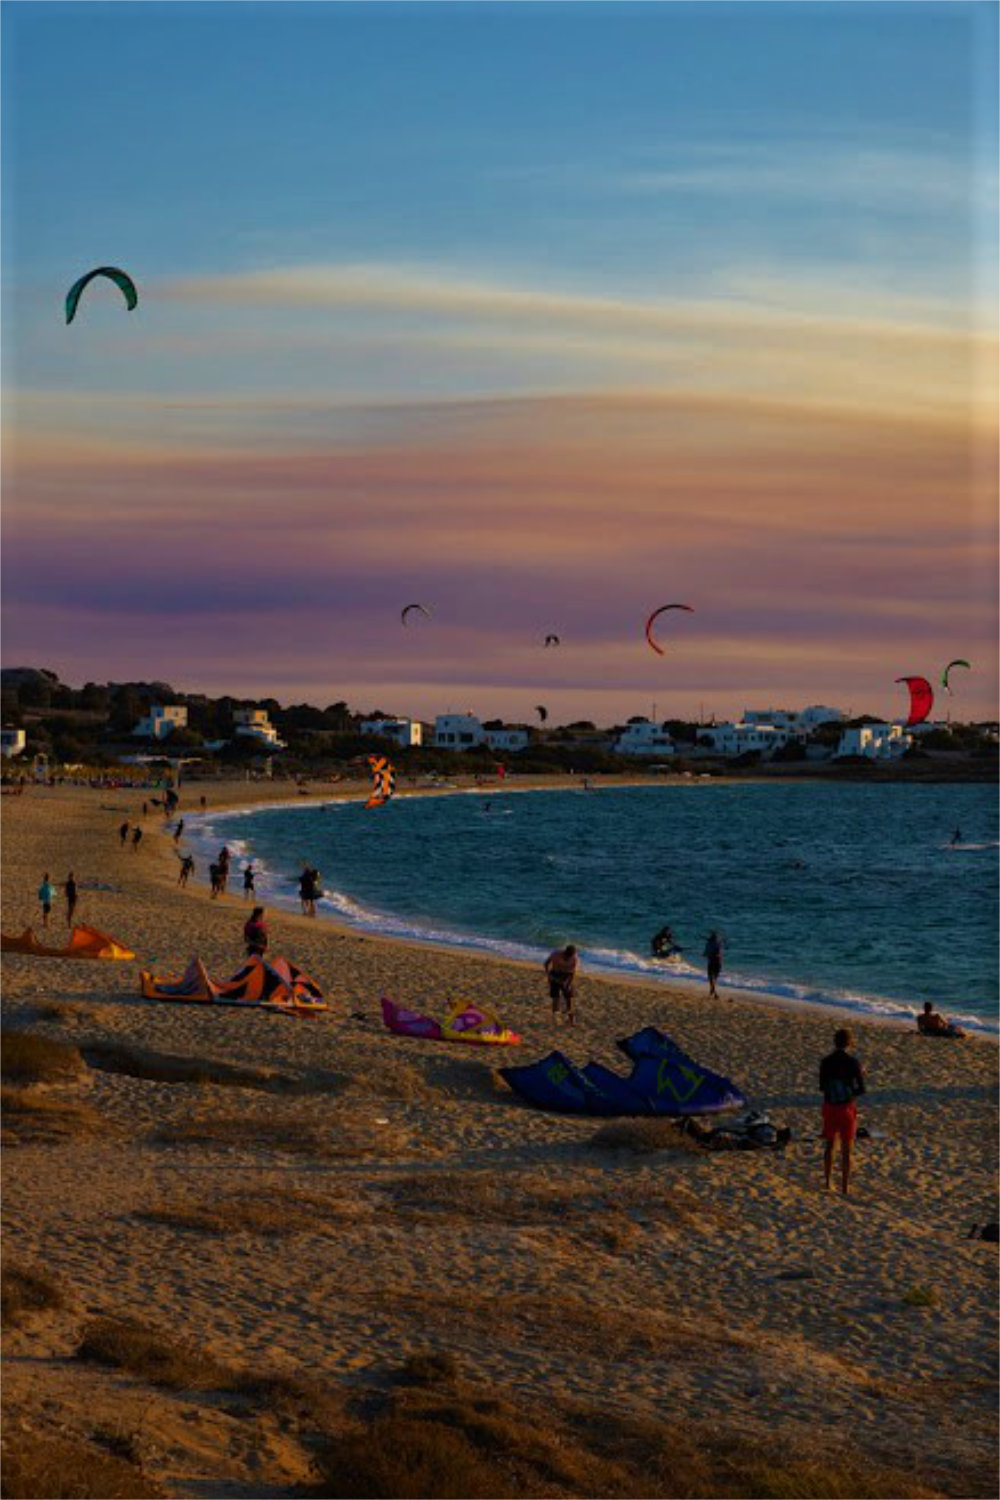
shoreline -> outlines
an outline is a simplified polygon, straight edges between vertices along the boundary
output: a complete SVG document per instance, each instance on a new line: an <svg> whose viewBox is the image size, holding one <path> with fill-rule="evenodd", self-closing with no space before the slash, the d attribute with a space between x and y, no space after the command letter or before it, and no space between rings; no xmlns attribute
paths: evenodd
<svg viewBox="0 0 1000 1500"><path fill-rule="evenodd" d="M307 922L319 920L341 935L362 934L371 940L410 946L432 953L442 951L503 963L534 972L546 957L543 948L522 954L512 950L533 948L531 944L475 933L433 932L409 929L409 919L392 912L368 912L354 920L342 910L321 907L316 918L300 918ZM721 998L733 1002L856 1023L861 1021L913 1032L920 1004L878 995L862 996L855 1002L832 995L817 999L782 992L782 988L798 986L795 980L729 983L724 976L719 981ZM339 792L310 792L307 798L285 799L280 792L272 801L261 784L255 784L262 794L251 801L184 815L186 828L207 844L203 825L211 820L250 817L265 811L293 811L351 802L361 797L368 783L359 780ZM603 961L581 947L582 975L586 980L630 983L657 991L677 987L690 996L707 999L705 977L677 971L650 972ZM545 792L588 793L575 777L566 776L553 785L554 778L538 778L524 786L462 785L408 788L396 794L398 799L480 795L489 798ZM671 788L722 783L719 777L693 783L689 778L648 777L623 780L617 778L588 789L592 793L639 787ZM967 1029L967 1039L1000 1046L1000 1028L991 1027L987 1018L955 1011L953 1019ZM295 895L267 897L271 907L286 916L297 916ZM350 892L336 892L364 912ZM195 845L201 858L206 858L206 847ZM735 778L729 785L752 784Z"/></svg>

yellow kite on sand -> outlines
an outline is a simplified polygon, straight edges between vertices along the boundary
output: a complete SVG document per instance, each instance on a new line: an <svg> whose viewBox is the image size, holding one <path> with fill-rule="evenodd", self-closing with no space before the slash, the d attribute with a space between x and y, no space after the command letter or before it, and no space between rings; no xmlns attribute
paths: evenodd
<svg viewBox="0 0 1000 1500"><path fill-rule="evenodd" d="M135 960L135 953L113 938L97 929L86 925L74 926L68 945L60 948L48 947L41 943L31 927L26 928L22 934L16 937L0 934L0 951L50 957L125 960Z"/></svg>

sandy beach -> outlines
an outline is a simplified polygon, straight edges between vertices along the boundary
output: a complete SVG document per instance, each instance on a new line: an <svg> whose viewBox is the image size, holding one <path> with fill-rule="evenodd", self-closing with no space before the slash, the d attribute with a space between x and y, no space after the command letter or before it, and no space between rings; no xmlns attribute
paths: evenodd
<svg viewBox="0 0 1000 1500"><path fill-rule="evenodd" d="M561 1456L509 1467L507 1493L898 1494L985 1496L995 1493L997 1249L966 1236L997 1213L997 1048L986 1041L934 1042L898 1026L851 1021L869 1080L851 1198L823 1191L816 1068L832 1044L833 1018L747 1000L584 976L575 1030L554 1026L541 976L525 965L374 938L283 912L270 912L271 953L289 956L324 987L330 1013L310 1019L143 1001L139 967L177 976L196 952L219 977L238 969L246 908L239 890L213 903L203 882L179 891L174 847L153 812L140 851L119 847L118 825L141 814L142 792L62 786L3 800L3 931L38 925L35 893L44 870L60 883L72 867L83 890L77 915L132 947L134 964L3 956L4 1026L70 1045L61 1077L5 1080L4 1264L51 1277L60 1302L13 1319L4 1352L5 1442L41 1451L47 1441L107 1449L109 1429L152 1493L191 1497L390 1493L331 1476L330 1443L421 1406L398 1374L408 1359L435 1353L418 1388L424 1403L501 1401L514 1427L544 1421ZM380 1024L380 994L427 1011L462 997L492 1006L524 1039L515 1060L529 1062L556 1047L615 1066L615 1038L654 1023L794 1131L787 1152L705 1153L668 1145L645 1153L594 1142L602 1122L531 1111L496 1077L493 1051L395 1039ZM87 1328L105 1318L132 1320L214 1362L215 1376L159 1382L138 1366L76 1357ZM574 1470L602 1427L635 1443L671 1433L712 1457L701 1487L673 1488L620 1448L606 1471ZM826 1464L842 1488L779 1489L733 1465L745 1449L756 1463ZM211 784L186 788L181 812L194 815L203 789L212 809L289 796L268 785ZM67 930L61 895L49 937ZM391 1493L480 1493L447 1487ZM280 1381L263 1397L251 1377Z"/></svg>

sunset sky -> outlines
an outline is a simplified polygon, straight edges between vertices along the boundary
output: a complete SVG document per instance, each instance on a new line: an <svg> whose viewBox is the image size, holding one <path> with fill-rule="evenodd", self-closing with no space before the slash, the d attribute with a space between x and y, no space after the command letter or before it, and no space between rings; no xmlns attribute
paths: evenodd
<svg viewBox="0 0 1000 1500"><path fill-rule="evenodd" d="M183 689L429 715L451 708L523 720L547 702L551 721L680 715L819 703L890 716L904 712L903 674L936 678L951 657L974 662L939 708L970 720L997 715L997 6L992 3L445 4L5 3L2 8L3 663L49 667L70 683L160 677ZM109 282L91 284L70 328L62 304L71 281L98 263L127 268L140 288L133 314ZM696 612L666 616L663 658L643 642L645 616L673 600ZM403 629L398 612L413 600L433 613Z"/></svg>

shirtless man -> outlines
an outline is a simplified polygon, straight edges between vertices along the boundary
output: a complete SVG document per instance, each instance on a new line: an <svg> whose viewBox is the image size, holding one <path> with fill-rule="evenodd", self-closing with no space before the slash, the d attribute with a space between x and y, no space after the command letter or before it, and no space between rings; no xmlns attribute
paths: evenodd
<svg viewBox="0 0 1000 1500"><path fill-rule="evenodd" d="M553 1018L558 1020L561 1002L565 1007L568 1022L573 1025L575 1018L574 1009L575 983L578 967L577 951L574 945L568 945L564 949L553 951L546 960L544 967L548 979Z"/></svg>

